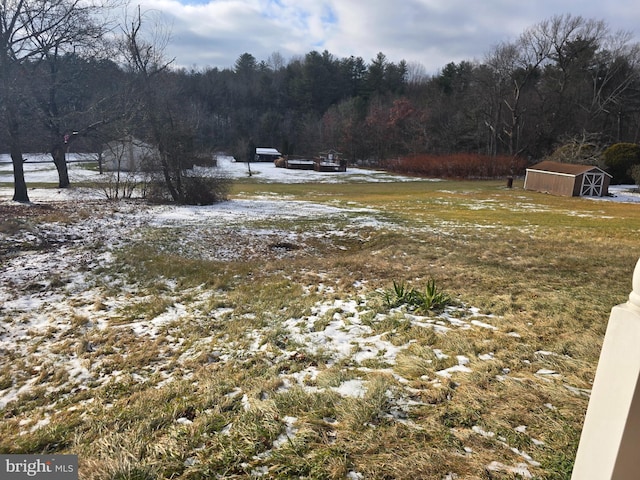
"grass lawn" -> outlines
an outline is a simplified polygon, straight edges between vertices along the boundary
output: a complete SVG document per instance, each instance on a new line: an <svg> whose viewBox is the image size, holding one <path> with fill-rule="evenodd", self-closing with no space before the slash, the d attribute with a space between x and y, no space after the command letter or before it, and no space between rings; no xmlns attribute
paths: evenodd
<svg viewBox="0 0 640 480"><path fill-rule="evenodd" d="M180 210L182 220L158 221L157 206L95 202L85 206L59 204L46 209L12 206L0 228L0 265L8 271L30 256L56 252L81 259L38 280L18 281L3 291L8 299L41 299L38 308L8 304L0 313L12 344L5 343L0 368L0 399L5 399L0 428L0 453L78 453L82 479L204 479L208 478L447 479L569 478L609 313L614 305L625 302L631 289L632 272L639 255L640 205L551 196L523 190L521 181L508 190L502 182L429 181L337 184L262 184L246 181L234 183L231 204L281 205L288 214L225 219L210 209ZM389 304L394 283L423 292L431 280L452 299L449 307L426 312ZM312 206L321 213L293 215Z"/></svg>

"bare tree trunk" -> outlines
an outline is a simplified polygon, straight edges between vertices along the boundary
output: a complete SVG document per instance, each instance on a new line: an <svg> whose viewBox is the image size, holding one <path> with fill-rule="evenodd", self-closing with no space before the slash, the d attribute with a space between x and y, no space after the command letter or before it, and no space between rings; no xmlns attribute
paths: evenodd
<svg viewBox="0 0 640 480"><path fill-rule="evenodd" d="M14 177L14 193L13 200L20 202L30 202L24 175L24 160L22 155L22 151L20 139L19 124L16 113L15 102L11 99L6 99L5 118L7 123L10 145L10 155L12 160Z"/></svg>
<svg viewBox="0 0 640 480"><path fill-rule="evenodd" d="M174 182L171 175L172 171L171 167L167 158L167 154L160 148L160 156L163 174L166 186L174 202L182 203L183 199L182 191L178 187ZM158 131L154 137L158 138L160 134Z"/></svg>
<svg viewBox="0 0 640 480"><path fill-rule="evenodd" d="M10 145L10 155L12 160L14 177L14 193L13 200L20 202L29 202L26 183L24 175L24 162L21 145L19 123L17 117L15 105L13 99L6 99L5 118L7 123ZM6 77L2 79L7 81Z"/></svg>
<svg viewBox="0 0 640 480"><path fill-rule="evenodd" d="M19 202L23 202L27 203L30 202L28 195L27 188L24 176L24 170L23 166L24 162L20 148L14 148L12 145L11 150L11 155L13 167L14 181L14 193L13 200Z"/></svg>
<svg viewBox="0 0 640 480"><path fill-rule="evenodd" d="M11 78L11 62L7 46L6 34L0 40L0 87L4 95L5 108L3 110L10 146L10 155L12 160L14 177L14 193L13 200L20 202L29 202L27 188L24 176L24 160L22 155L22 151L20 137L20 129L14 92L13 78ZM5 16L0 14L0 20Z"/></svg>
<svg viewBox="0 0 640 480"><path fill-rule="evenodd" d="M66 146L58 142L53 148L51 154L58 173L59 181L59 188L68 188L70 184L66 159Z"/></svg>
<svg viewBox="0 0 640 480"><path fill-rule="evenodd" d="M66 150L65 145L58 143L53 147L51 154L58 173L59 181L59 188L68 188L70 184L66 159Z"/></svg>

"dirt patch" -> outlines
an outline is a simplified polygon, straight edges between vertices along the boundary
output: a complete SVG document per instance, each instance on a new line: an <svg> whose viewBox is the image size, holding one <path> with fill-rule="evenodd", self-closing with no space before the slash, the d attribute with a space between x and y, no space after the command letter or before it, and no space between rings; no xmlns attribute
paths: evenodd
<svg viewBox="0 0 640 480"><path fill-rule="evenodd" d="M34 204L32 203L26 204L15 202L9 203L0 203L0 216L3 220L3 226L6 220L21 218L31 218L38 217L50 214L55 211L64 209L64 203L58 204Z"/></svg>
<svg viewBox="0 0 640 480"><path fill-rule="evenodd" d="M298 250L303 247L299 245L289 242L276 242L269 245L270 249L276 251L293 251Z"/></svg>

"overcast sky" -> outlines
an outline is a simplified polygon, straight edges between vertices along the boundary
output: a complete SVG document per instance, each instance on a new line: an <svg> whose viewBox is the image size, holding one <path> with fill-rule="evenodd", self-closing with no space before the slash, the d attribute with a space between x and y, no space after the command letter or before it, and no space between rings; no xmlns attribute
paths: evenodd
<svg viewBox="0 0 640 480"><path fill-rule="evenodd" d="M368 64L380 51L392 62L403 60L424 65L425 73L434 74L451 61L480 60L499 42L514 40L527 28L556 15L569 14L586 18L605 21L612 31L623 30L631 32L635 41L640 41L640 6L636 0L209 0L142 0L142 10L161 12L163 21L171 30L171 40L165 51L167 57L174 58L177 66L202 69L209 67L231 68L242 53L250 53L259 61L266 60L277 51L286 61L314 50L321 52L325 49L338 58L353 56L362 57Z"/></svg>

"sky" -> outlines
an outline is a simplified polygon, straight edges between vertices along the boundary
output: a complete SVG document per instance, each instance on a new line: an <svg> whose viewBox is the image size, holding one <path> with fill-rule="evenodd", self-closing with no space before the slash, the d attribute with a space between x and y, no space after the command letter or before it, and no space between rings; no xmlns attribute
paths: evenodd
<svg viewBox="0 0 640 480"><path fill-rule="evenodd" d="M242 53L250 53L259 61L268 62L274 53L278 53L285 63L312 51L327 51L339 58L354 56L363 58L368 64L380 51L392 62L403 60L429 74L435 74L449 62L480 60L501 42L514 40L528 28L554 16L566 14L605 21L612 31L624 30L631 33L635 41L640 41L640 10L634 0L433 0L141 0L141 9L159 18L170 31L170 39L164 54L178 67L202 69L211 68L231 68Z"/></svg>

